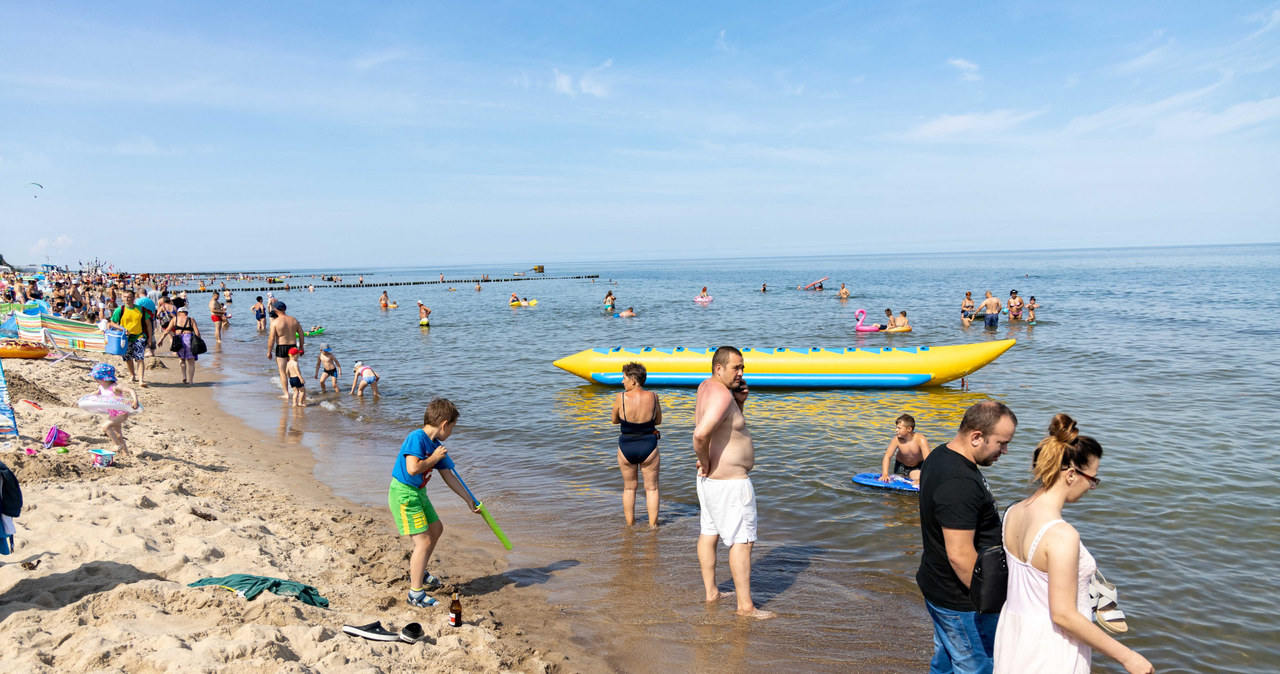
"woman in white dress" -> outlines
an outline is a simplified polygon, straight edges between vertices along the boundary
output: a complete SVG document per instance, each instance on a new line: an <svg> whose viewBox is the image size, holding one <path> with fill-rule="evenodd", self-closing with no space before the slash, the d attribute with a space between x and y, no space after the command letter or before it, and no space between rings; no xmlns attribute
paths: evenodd
<svg viewBox="0 0 1280 674"><path fill-rule="evenodd" d="M1144 657L1115 640L1092 622L1089 585L1096 566L1093 558L1081 543L1078 532L1061 518L1064 504L1076 502L1100 483L1097 475L1103 448L1091 437L1079 435L1074 419L1059 413L1050 422L1049 435L1038 445L1033 456L1033 472L1038 488L1030 497L1011 506L1004 519L1004 545L1008 563L1008 596L1001 613L995 638L994 665L995 673L1089 673L1092 649L1117 660L1132 674L1154 673L1154 668Z"/></svg>

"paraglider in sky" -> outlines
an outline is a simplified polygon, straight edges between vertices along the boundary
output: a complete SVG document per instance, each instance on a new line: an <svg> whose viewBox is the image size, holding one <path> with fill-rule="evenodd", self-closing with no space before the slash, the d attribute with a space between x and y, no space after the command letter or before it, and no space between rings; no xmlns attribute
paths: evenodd
<svg viewBox="0 0 1280 674"><path fill-rule="evenodd" d="M42 185L38 183L32 182L27 184L27 187L31 187L33 186L42 190L44 189ZM33 194L33 198L38 198L38 194Z"/></svg>

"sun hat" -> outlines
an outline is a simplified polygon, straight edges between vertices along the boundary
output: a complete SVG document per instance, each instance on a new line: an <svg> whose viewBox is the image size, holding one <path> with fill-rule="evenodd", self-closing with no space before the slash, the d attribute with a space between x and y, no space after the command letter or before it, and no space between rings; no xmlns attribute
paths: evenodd
<svg viewBox="0 0 1280 674"><path fill-rule="evenodd" d="M422 305L423 303L420 299L419 301L418 299L417 304Z"/></svg>
<svg viewBox="0 0 1280 674"><path fill-rule="evenodd" d="M355 368L359 368L363 365L362 361L357 361L354 366Z"/></svg>
<svg viewBox="0 0 1280 674"><path fill-rule="evenodd" d="M330 346L326 343L322 343L320 347L320 351L327 352L331 351L331 350Z"/></svg>
<svg viewBox="0 0 1280 674"><path fill-rule="evenodd" d="M106 363L99 363L92 368L90 375L93 379L100 381L105 381L114 382L117 380L115 367Z"/></svg>

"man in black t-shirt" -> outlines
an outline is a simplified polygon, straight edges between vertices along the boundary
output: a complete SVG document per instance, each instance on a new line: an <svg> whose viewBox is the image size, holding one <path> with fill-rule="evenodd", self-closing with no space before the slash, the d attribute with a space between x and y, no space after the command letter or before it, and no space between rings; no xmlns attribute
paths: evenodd
<svg viewBox="0 0 1280 674"><path fill-rule="evenodd" d="M1002 402L984 401L967 409L955 439L934 449L923 463L919 495L923 550L916 578L934 625L935 653L929 670L934 673L978 674L992 672L994 640L999 614L978 614L969 598L969 587L979 550L1001 543L1001 524L991 492L978 467L991 465L1004 453L1016 430L1017 418Z"/></svg>

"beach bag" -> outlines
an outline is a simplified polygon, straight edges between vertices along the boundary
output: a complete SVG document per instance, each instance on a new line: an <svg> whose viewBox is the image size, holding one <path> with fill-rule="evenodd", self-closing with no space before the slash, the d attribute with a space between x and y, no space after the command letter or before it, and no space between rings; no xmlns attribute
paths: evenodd
<svg viewBox="0 0 1280 674"><path fill-rule="evenodd" d="M192 335L191 350L193 354L198 355L203 354L207 352L207 346L203 339L198 335Z"/></svg>
<svg viewBox="0 0 1280 674"><path fill-rule="evenodd" d="M61 430L54 424L48 431L44 440L44 447L47 449L53 447L60 447L67 446L70 440L70 436L68 432Z"/></svg>
<svg viewBox="0 0 1280 674"><path fill-rule="evenodd" d="M970 598L977 611L981 613L1000 613L1007 596L1008 571L1006 554L1002 543L988 547L980 552L974 567L969 592Z"/></svg>
<svg viewBox="0 0 1280 674"><path fill-rule="evenodd" d="M181 337L178 333L174 333L171 340L170 351L175 353L180 351L183 346L183 341Z"/></svg>
<svg viewBox="0 0 1280 674"><path fill-rule="evenodd" d="M0 461L0 515L11 517L16 517L20 515L23 504L23 497L19 483L14 473L6 464Z"/></svg>

